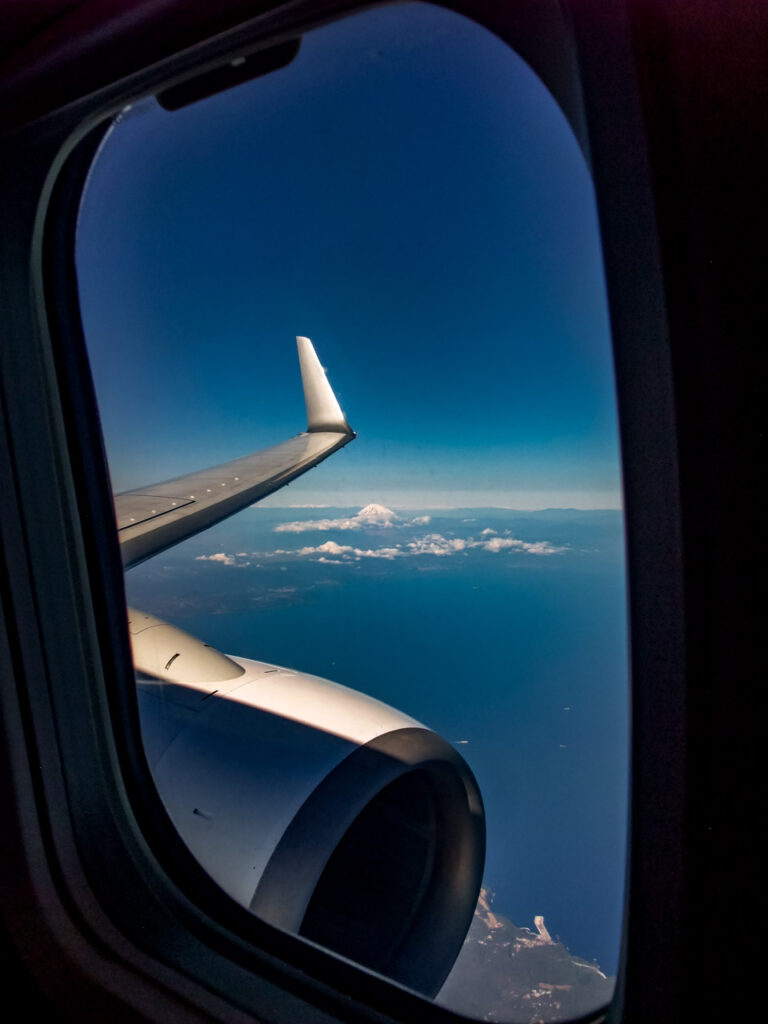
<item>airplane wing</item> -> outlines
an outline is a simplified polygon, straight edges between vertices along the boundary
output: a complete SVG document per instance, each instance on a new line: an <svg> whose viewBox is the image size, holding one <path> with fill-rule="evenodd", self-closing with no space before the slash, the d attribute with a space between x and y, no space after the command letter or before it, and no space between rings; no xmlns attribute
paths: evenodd
<svg viewBox="0 0 768 1024"><path fill-rule="evenodd" d="M433 998L451 970L472 921L482 878L485 847L485 821L481 795L471 770L453 747L426 726L364 694L311 674L220 652L169 623L134 609L128 613L143 745L157 791L182 840L205 871L235 900L269 924L307 939ZM127 567L201 530L279 488L354 438L308 339L297 338L308 420L308 431L259 453L161 484L121 494L115 500L124 563Z"/></svg>
<svg viewBox="0 0 768 1024"><path fill-rule="evenodd" d="M269 448L211 468L119 494L114 498L118 532L125 569L203 530L274 492L320 462L356 437L342 412L309 338L297 337L297 341L308 422L307 431Z"/></svg>

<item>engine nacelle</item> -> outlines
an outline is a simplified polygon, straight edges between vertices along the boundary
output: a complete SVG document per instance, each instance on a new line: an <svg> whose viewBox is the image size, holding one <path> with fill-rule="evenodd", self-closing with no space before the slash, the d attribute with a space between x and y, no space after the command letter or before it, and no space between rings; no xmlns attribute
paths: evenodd
<svg viewBox="0 0 768 1024"><path fill-rule="evenodd" d="M485 831L483 805L475 779L463 758L439 736L410 717L370 697L325 679L260 662L226 656L156 618L131 610L130 623L145 748L159 793L178 831L199 862L227 893L271 924L303 936L431 997L438 991L458 955L476 905L484 863Z"/></svg>

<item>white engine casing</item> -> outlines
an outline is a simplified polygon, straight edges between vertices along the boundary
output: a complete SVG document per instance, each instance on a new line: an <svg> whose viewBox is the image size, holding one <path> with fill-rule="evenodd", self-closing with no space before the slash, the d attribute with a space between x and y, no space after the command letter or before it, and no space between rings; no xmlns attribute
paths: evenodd
<svg viewBox="0 0 768 1024"><path fill-rule="evenodd" d="M484 815L479 791L468 765L449 744L415 720L377 700L326 679L253 660L225 656L178 629L143 613L129 612L145 751L161 798L183 840L209 875L232 897L270 923L313 940L425 994L435 995L458 954L475 908L484 860Z"/></svg>

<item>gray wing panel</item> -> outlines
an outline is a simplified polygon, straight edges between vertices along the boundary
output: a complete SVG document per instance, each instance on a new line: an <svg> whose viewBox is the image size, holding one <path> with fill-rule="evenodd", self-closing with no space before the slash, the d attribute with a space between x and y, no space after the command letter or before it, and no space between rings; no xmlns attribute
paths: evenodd
<svg viewBox="0 0 768 1024"><path fill-rule="evenodd" d="M355 437L353 432L317 432L299 434L280 444L218 466L115 496L115 509L124 567L128 568L222 520L272 493L316 465Z"/></svg>

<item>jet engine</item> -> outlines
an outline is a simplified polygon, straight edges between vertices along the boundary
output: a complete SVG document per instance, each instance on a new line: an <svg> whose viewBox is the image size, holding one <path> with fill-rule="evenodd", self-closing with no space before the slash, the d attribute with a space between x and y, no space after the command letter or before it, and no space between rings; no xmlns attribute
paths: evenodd
<svg viewBox="0 0 768 1024"><path fill-rule="evenodd" d="M261 662L226 656L159 619L131 609L129 619L145 748L158 791L179 833L200 864L228 894L268 922L316 942L430 997L437 993L455 961L471 921L481 883L485 844L484 812L478 786L466 762L445 740L412 718L372 698L322 678Z"/></svg>

